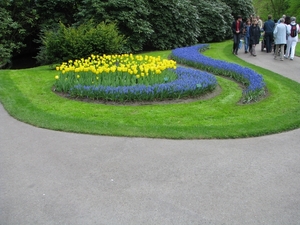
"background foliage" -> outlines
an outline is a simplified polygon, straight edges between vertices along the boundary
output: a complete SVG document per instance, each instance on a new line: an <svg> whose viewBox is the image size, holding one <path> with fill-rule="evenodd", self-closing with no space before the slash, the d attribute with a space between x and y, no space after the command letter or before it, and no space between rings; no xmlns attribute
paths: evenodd
<svg viewBox="0 0 300 225"><path fill-rule="evenodd" d="M254 10L256 14L260 16L263 20L267 20L268 15L270 14L274 17L272 18L277 20L277 19L281 18L283 14L291 16L295 16L300 18L300 4L299 0L253 0Z"/></svg>
<svg viewBox="0 0 300 225"><path fill-rule="evenodd" d="M102 22L98 24L91 20L76 27L67 27L62 23L60 23L58 29L46 30L42 36L42 44L37 59L40 64L45 64L58 63L65 61L83 58L87 57L93 54L97 55L118 53L126 41L122 34L120 35L115 23L110 23Z"/></svg>
<svg viewBox="0 0 300 225"><path fill-rule="evenodd" d="M214 1L196 0L162 0L158 1L150 0L133 0L131 1L121 0L8 0L0 0L1 15L0 36L6 41L6 45L1 42L1 47L0 58L8 58L17 55L19 49L23 53L27 51L34 51L36 54L41 48L43 35L54 29L59 29L58 23L60 23L67 27L77 27L84 24L92 19L97 25L104 21L115 24L119 32L127 38L127 43L119 50L123 52L135 52L149 50L160 50L186 46L206 42L215 42L222 41L231 37L230 26L235 16L241 14L245 19L255 12L265 19L267 14L271 13L275 17L288 13L295 16L299 15L299 0L252 0L218 0ZM24 45L27 48L20 48Z"/></svg>
<svg viewBox="0 0 300 225"><path fill-rule="evenodd" d="M200 34L197 38L199 43L216 42L227 39L231 37L231 25L233 18L231 13L232 11L229 6L222 2L215 1L197 0L193 0L192 4L197 7L199 18L197 21L197 25L200 30Z"/></svg>
<svg viewBox="0 0 300 225"><path fill-rule="evenodd" d="M244 18L243 19L249 18L250 15L253 14L254 11L253 4L252 0L223 0L221 1L230 7L232 11L231 13L234 18L235 18L239 15L240 15Z"/></svg>
<svg viewBox="0 0 300 225"><path fill-rule="evenodd" d="M22 39L23 35L24 37L25 29L21 29L21 25L18 23L13 21L9 13L2 8L0 8L0 68L8 63L10 63L10 59L14 50L18 50L24 45L17 39Z"/></svg>
<svg viewBox="0 0 300 225"><path fill-rule="evenodd" d="M79 12L76 17L77 25L87 20L93 19L99 22L106 20L107 21L115 21L118 23L118 27L121 33L128 37L128 43L125 47L125 51L131 51L129 50L137 51L141 50L146 40L150 39L154 31L150 22L148 21L150 13L150 6L147 1L141 0L123 1L125 0L111 0L107 1L97 0L83 0L79 8Z"/></svg>

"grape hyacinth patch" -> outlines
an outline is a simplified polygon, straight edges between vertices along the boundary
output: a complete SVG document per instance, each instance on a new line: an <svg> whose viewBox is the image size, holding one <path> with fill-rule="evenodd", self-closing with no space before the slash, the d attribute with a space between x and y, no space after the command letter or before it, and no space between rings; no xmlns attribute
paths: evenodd
<svg viewBox="0 0 300 225"><path fill-rule="evenodd" d="M177 67L174 71L178 76L176 80L169 82L159 84L151 85L144 85L122 86L115 87L109 86L101 86L103 85L95 86L91 85L87 86L81 85L77 85L70 89L70 95L74 97L87 97L93 99L99 99L109 101L116 101L120 102L133 101L145 101L162 100L179 98L197 96L204 93L208 91L212 91L217 85L217 81L215 77L211 74L196 69L181 67Z"/></svg>
<svg viewBox="0 0 300 225"><path fill-rule="evenodd" d="M261 96L265 93L266 85L261 75L250 69L236 64L214 59L207 57L199 52L207 48L208 48L208 44L195 45L195 46L179 48L173 50L172 53L171 58L177 62L210 72L216 75L228 76L245 85L247 87L243 92L244 102L248 102L257 100Z"/></svg>

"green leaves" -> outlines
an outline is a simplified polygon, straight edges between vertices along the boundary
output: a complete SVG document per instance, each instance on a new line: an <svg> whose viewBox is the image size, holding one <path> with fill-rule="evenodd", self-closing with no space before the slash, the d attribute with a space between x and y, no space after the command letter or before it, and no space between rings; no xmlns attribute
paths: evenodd
<svg viewBox="0 0 300 225"><path fill-rule="evenodd" d="M18 51L20 48L24 46L21 41L21 40L24 35L25 30L21 28L21 25L13 20L9 12L3 8L0 8L0 68L10 62L10 60L14 51Z"/></svg>
<svg viewBox="0 0 300 225"><path fill-rule="evenodd" d="M222 41L231 37L232 33L230 28L233 20L231 13L231 8L222 2L208 1L202 0L198 1L193 1L193 3L197 8L199 16L198 22L198 26L200 30L200 34L197 36L198 42L202 43L213 42L217 42Z"/></svg>
<svg viewBox="0 0 300 225"><path fill-rule="evenodd" d="M41 39L43 40L41 50L38 55L37 60L42 64L48 64L59 63L71 59L76 59L88 56L92 54L107 54L120 53L122 48L125 43L125 39L123 35L120 35L115 23L104 22L97 24L91 20L77 27L66 27L64 24L60 23L58 30L52 30L44 32Z"/></svg>

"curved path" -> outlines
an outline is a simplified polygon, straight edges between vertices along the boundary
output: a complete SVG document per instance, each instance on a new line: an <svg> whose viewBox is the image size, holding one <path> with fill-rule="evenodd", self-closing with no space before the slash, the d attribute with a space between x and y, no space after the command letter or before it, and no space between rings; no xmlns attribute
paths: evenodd
<svg viewBox="0 0 300 225"><path fill-rule="evenodd" d="M285 59L284 61L280 61L279 57L279 55L275 61L273 53L266 53L266 50L262 51L261 50L261 44L260 44L256 46L256 50L257 56L255 57L249 54L245 54L244 51L240 50L239 51L238 57L250 63L260 67L268 69L298 82L300 83L300 58L295 56L294 60ZM299 42L298 45L300 44Z"/></svg>
<svg viewBox="0 0 300 225"><path fill-rule="evenodd" d="M228 140L172 140L94 136L60 132L37 128L18 121L8 115L0 104L0 225L47 224L121 224L164 224L211 224L215 225L268 224L275 225L290 224L300 224L300 129L284 133L255 138ZM255 58L240 52L239 57L259 66L268 68L300 82L299 57L292 61L275 61L272 54L257 51L259 55Z"/></svg>

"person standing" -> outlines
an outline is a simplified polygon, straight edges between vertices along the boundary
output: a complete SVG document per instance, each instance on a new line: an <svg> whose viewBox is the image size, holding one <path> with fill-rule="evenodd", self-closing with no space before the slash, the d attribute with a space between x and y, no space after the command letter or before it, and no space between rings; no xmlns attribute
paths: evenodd
<svg viewBox="0 0 300 225"><path fill-rule="evenodd" d="M300 25L296 24L296 19L295 17L291 17L291 23L287 25L287 36L288 34L287 46L285 58L291 57L290 58L290 60L294 60L295 50L298 40L299 26Z"/></svg>
<svg viewBox="0 0 300 225"><path fill-rule="evenodd" d="M286 41L287 33L287 28L285 24L284 23L284 18L281 18L280 21L280 23L275 27L274 32L273 31L276 47L274 59L276 59L279 51L280 49L280 60L283 61L284 59L284 45L288 42Z"/></svg>
<svg viewBox="0 0 300 225"><path fill-rule="evenodd" d="M289 16L285 16L284 19L285 21L283 22L287 25L289 25L291 22L291 17ZM284 54L286 54L287 44L284 46ZM287 39L288 41L288 37L287 35Z"/></svg>
<svg viewBox="0 0 300 225"><path fill-rule="evenodd" d="M284 15L286 14L282 15L281 19L282 17L285 21L286 19L286 15ZM280 22L280 19L279 18L277 24L281 23Z"/></svg>
<svg viewBox="0 0 300 225"><path fill-rule="evenodd" d="M248 51L250 52L250 27L251 26L250 19L247 19L247 20L244 27L245 31L244 42L245 53L248 53Z"/></svg>
<svg viewBox="0 0 300 225"><path fill-rule="evenodd" d="M260 37L261 35L261 31L259 25L258 27L258 23L257 19L253 19L253 22L249 30L250 30L250 45L252 46L251 48L251 52L250 50L251 55L256 56L256 53L255 48L257 44L259 44Z"/></svg>
<svg viewBox="0 0 300 225"><path fill-rule="evenodd" d="M231 27L233 34L233 54L238 55L239 43L240 43L241 35L243 30L243 26L242 17L239 15L236 20L232 23L232 27Z"/></svg>
<svg viewBox="0 0 300 225"><path fill-rule="evenodd" d="M258 17L256 18L258 22L258 25L262 31L263 27L263 22L260 18L260 16L256 16Z"/></svg>
<svg viewBox="0 0 300 225"><path fill-rule="evenodd" d="M272 16L270 15L269 14L268 19L265 23L264 22L263 29L265 33L264 36L265 34L266 47L267 53L273 52L272 51L273 34L273 33L275 25L274 21L272 20Z"/></svg>

